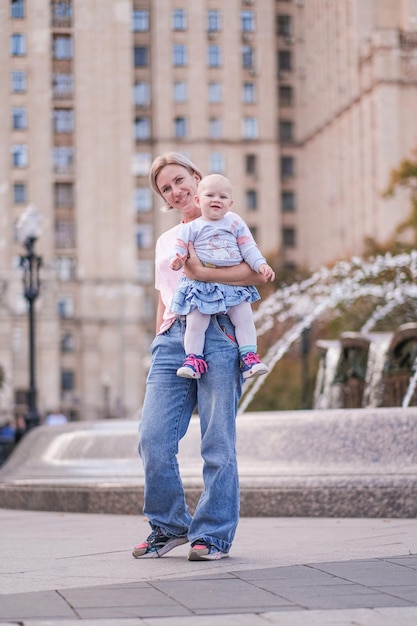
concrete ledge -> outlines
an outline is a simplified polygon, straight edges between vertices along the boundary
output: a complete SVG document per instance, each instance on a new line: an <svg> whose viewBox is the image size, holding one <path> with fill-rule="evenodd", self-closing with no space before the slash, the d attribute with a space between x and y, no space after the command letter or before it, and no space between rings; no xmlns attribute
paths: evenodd
<svg viewBox="0 0 417 626"><path fill-rule="evenodd" d="M315 411L253 413L238 416L238 446L242 516L417 517L417 407L387 409L346 409ZM41 426L27 435L0 471L0 500L2 508L75 512L140 514L143 500L143 472L137 453L138 435L136 421L101 421L97 422L79 422L57 427ZM194 417L180 449L180 466L190 508L194 508L202 489L198 418Z"/></svg>

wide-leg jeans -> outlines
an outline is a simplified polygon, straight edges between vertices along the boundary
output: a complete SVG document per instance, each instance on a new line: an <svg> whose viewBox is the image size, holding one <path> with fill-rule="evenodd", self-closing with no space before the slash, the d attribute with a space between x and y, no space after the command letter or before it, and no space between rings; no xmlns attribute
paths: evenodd
<svg viewBox="0 0 417 626"><path fill-rule="evenodd" d="M175 372L183 363L185 356L183 341L186 321L184 317L178 318L167 332L155 337L152 346L152 361L147 380L145 398L139 425L140 440L139 449L145 473L144 513L153 528L158 527L169 536L188 536L188 540L204 539L223 551L229 552L235 533L239 516L239 485L236 452L236 418L238 402L241 395L242 378L239 367L238 347L235 339L234 328L228 315L212 315L206 334L204 357L208 365L208 371L198 380L178 377ZM203 459L203 475L204 489L193 516L189 512L186 502L177 458L179 441L186 433L191 417L197 404L201 429L201 455Z"/></svg>

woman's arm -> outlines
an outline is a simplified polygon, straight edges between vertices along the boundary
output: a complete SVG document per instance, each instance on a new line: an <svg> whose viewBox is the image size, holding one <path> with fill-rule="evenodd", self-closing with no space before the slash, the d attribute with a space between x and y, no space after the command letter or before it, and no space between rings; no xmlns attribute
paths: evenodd
<svg viewBox="0 0 417 626"><path fill-rule="evenodd" d="M243 262L238 265L230 267L217 267L213 268L204 266L196 254L192 242L189 245L189 257L185 264L184 269L185 275L192 280L198 280L204 282L216 282L238 286L259 285L268 283L268 279L251 269L247 263Z"/></svg>

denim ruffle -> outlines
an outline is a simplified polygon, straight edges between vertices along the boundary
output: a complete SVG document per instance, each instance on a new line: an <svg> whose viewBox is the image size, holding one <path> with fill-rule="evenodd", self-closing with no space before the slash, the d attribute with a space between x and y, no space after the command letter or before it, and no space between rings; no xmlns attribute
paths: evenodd
<svg viewBox="0 0 417 626"><path fill-rule="evenodd" d="M191 280L186 277L182 277L179 282L178 287L174 295L170 308L171 312L181 315L187 315L191 311L197 308L201 313L210 315L218 313L226 313L228 309L244 301L252 303L260 299L260 295L254 286L234 286L217 283L211 283Z"/></svg>

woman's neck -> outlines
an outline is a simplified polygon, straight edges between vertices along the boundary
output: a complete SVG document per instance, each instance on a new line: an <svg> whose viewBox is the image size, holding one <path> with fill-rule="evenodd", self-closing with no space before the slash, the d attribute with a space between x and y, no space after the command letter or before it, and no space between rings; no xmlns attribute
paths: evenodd
<svg viewBox="0 0 417 626"><path fill-rule="evenodd" d="M201 217L201 210L196 207L194 207L189 213L185 214L183 212L183 216L182 223L187 223L192 221L200 217Z"/></svg>

